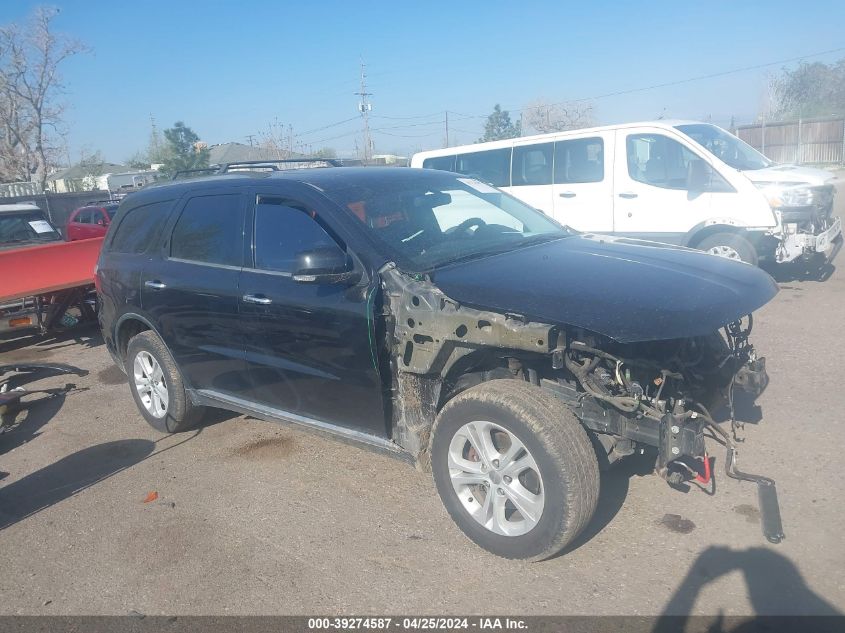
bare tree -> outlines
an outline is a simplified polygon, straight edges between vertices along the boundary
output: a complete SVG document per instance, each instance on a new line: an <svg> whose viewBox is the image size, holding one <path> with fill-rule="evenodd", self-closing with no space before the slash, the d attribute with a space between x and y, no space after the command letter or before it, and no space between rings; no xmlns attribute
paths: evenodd
<svg viewBox="0 0 845 633"><path fill-rule="evenodd" d="M539 98L530 103L523 111L524 124L540 133L548 133L583 128L594 124L593 111L593 105L588 102L581 101L557 103L552 103L545 99Z"/></svg>
<svg viewBox="0 0 845 633"><path fill-rule="evenodd" d="M44 187L51 161L61 145L60 138L63 134L62 121L65 105L59 101L64 89L59 71L60 65L70 57L88 51L87 47L78 41L51 30L51 23L58 13L58 9L39 7L23 27L13 24L0 28L0 124L3 130L3 139L0 148L3 163L8 163L10 173L4 175L23 180L32 180Z"/></svg>

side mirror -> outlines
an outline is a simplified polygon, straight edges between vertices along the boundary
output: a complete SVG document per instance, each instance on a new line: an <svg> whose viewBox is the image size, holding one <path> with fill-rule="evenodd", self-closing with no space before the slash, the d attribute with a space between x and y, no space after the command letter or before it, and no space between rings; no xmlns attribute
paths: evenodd
<svg viewBox="0 0 845 633"><path fill-rule="evenodd" d="M703 192L709 190L711 183L711 168L704 160L698 159L694 159L689 162L687 176L687 190L694 192Z"/></svg>
<svg viewBox="0 0 845 633"><path fill-rule="evenodd" d="M296 253L296 271L293 275L293 280L302 283L329 284L340 284L351 285L358 282L361 278L361 272L353 270L354 266L351 257L337 246L326 246Z"/></svg>

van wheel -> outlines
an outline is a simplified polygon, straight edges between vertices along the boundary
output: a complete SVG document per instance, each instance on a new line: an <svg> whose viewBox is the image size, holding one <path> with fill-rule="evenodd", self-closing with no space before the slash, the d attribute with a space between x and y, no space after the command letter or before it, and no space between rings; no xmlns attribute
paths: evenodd
<svg viewBox="0 0 845 633"><path fill-rule="evenodd" d="M172 433L185 431L195 425L199 420L203 409L192 404L186 392L181 375L170 353L157 334L148 330L136 335L129 341L125 363L125 369L129 378L130 388L134 399L143 416L150 425L161 432Z"/></svg>
<svg viewBox="0 0 845 633"><path fill-rule="evenodd" d="M449 401L437 417L432 430L431 455L433 476L441 499L455 523L475 543L496 555L511 559L542 560L557 553L574 539L589 522L595 510L599 491L599 469L593 448L585 430L567 407L551 394L522 381L503 379L488 382L468 389Z"/></svg>
<svg viewBox="0 0 845 633"><path fill-rule="evenodd" d="M709 253L738 261L742 261L755 266L758 264L758 257L754 246L746 239L739 234L725 232L712 235L705 238L699 242L696 248Z"/></svg>

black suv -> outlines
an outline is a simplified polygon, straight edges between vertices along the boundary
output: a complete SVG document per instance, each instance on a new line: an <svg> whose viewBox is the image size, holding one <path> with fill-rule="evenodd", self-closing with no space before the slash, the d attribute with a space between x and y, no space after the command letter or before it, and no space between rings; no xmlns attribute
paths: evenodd
<svg viewBox="0 0 845 633"><path fill-rule="evenodd" d="M738 388L756 395L767 385L765 366L748 341L751 312L771 299L778 289L769 276L755 267L691 250L618 238L577 234L510 196L477 180L434 170L341 167L222 175L146 188L123 202L106 238L97 269L101 325L108 350L129 377L131 392L146 421L163 432L180 432L196 422L203 407L219 407L269 420L292 423L392 454L431 471L444 504L460 528L479 545L504 557L538 560L556 554L586 526L597 504L600 469L633 452L652 451L657 473L675 486L694 478L708 483L711 463L705 447L705 428L727 447L727 474L759 483L764 532L772 542L782 539L774 481L736 471L734 439L708 412Z"/></svg>

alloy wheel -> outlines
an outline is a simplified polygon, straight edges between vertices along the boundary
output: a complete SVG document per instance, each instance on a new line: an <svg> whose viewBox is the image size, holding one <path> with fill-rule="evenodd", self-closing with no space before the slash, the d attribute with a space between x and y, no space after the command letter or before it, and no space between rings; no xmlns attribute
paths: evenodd
<svg viewBox="0 0 845 633"><path fill-rule="evenodd" d="M168 391L161 366L155 358L148 352L140 351L135 357L133 365L134 384L142 404L150 414L157 418L161 418L166 415L169 401Z"/></svg>
<svg viewBox="0 0 845 633"><path fill-rule="evenodd" d="M511 432L491 422L485 421L472 421L459 428L449 444L448 464L451 483L463 507L473 519L494 533L506 536L519 536L527 533L536 526L543 512L545 499L541 474L534 458L523 443Z"/></svg>

